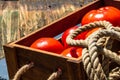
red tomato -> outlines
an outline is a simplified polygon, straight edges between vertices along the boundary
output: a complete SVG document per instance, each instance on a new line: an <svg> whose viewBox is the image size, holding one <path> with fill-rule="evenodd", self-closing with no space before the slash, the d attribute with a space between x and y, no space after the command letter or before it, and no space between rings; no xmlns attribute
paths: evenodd
<svg viewBox="0 0 120 80"><path fill-rule="evenodd" d="M81 23L82 25L87 24L91 22L102 20L105 20L110 22L115 26L120 26L120 10L114 7L110 6L105 6L107 7L103 7L96 10L92 10L90 11L86 14L85 15L82 20Z"/></svg>
<svg viewBox="0 0 120 80"><path fill-rule="evenodd" d="M79 27L76 26L72 27L68 29L62 34L62 38L61 39L64 46L66 48L70 47L66 42L66 40L67 36L78 28ZM85 39L85 34L87 34L83 32L84 33L79 34L76 38L75 36L75 39Z"/></svg>
<svg viewBox="0 0 120 80"><path fill-rule="evenodd" d="M71 47L66 49L61 53L61 55L71 57L77 58L81 56L82 54L82 48Z"/></svg>
<svg viewBox="0 0 120 80"><path fill-rule="evenodd" d="M60 54L64 49L63 45L57 40L53 38L45 37L41 38L40 38L35 41L30 47L38 49L47 51L52 52L54 52Z"/></svg>

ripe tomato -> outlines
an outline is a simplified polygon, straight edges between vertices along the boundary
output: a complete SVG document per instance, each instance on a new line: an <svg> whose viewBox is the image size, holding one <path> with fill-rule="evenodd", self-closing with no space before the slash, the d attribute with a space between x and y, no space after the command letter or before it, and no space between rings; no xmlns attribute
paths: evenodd
<svg viewBox="0 0 120 80"><path fill-rule="evenodd" d="M102 20L105 20L110 22L115 26L120 26L120 10L114 7L110 6L105 6L107 7L102 7L96 10L92 10L90 11L86 14L84 16L81 22L82 25L87 24L91 22Z"/></svg>
<svg viewBox="0 0 120 80"><path fill-rule="evenodd" d="M120 26L120 19L119 21L120 17L120 10L114 7L110 6L105 6L107 7L102 7L96 10L92 10L88 12L88 13L83 16L81 23L82 25L87 24L91 22L102 20L104 20L108 21L114 25L115 26ZM87 36L93 33L95 31L99 29L92 29L94 30L89 30L88 33L87 33L85 38L89 37Z"/></svg>
<svg viewBox="0 0 120 80"><path fill-rule="evenodd" d="M82 48L72 47L66 49L60 54L63 56L73 57L76 58L80 57L82 54Z"/></svg>
<svg viewBox="0 0 120 80"><path fill-rule="evenodd" d="M62 34L62 38L61 39L64 46L66 48L71 47L67 44L66 40L67 36L78 28L78 26L73 26L75 27L72 27L68 29ZM87 34L83 32L84 33L79 34L76 38L75 36L75 39L85 39L85 34Z"/></svg>
<svg viewBox="0 0 120 80"><path fill-rule="evenodd" d="M54 52L60 54L64 49L63 45L57 40L53 38L45 37L37 39L34 43L33 41L33 43L30 47L38 49L47 51L52 52Z"/></svg>

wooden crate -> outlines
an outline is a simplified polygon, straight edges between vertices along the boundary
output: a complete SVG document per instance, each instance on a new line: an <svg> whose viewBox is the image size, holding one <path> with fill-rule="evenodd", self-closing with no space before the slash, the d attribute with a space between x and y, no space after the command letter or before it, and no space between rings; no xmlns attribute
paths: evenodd
<svg viewBox="0 0 120 80"><path fill-rule="evenodd" d="M65 31L67 29L80 23L82 18L84 14L93 9L97 9L103 6L107 6L109 5L114 6L120 9L120 1L114 0L96 0L83 7L76 11L46 26L22 38L21 39L11 43L9 43L5 45L4 46L5 55L8 68L9 76L11 80L15 74L20 67L32 61L33 63L34 61L34 66L31 70L27 71L23 76L22 74L21 80L45 80L49 77L52 72L56 71L57 68L61 68L62 70L62 74L58 80L86 80L87 78L87 77L84 71L81 60L81 57L76 59L75 58L71 58L65 57L55 54L53 54L50 52L39 50L33 49L29 47L35 40L41 37L54 37Z"/></svg>

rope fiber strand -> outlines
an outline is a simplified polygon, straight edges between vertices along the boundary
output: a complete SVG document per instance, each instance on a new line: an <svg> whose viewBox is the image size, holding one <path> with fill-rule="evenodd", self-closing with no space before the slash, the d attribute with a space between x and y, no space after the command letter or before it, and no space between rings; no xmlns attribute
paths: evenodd
<svg viewBox="0 0 120 80"><path fill-rule="evenodd" d="M27 71L34 66L33 62L29 64L27 64L25 65L20 68L17 72L12 80L20 80L21 76ZM59 67L57 71L52 73L47 80L53 80L57 78L62 74L62 71Z"/></svg>
<svg viewBox="0 0 120 80"><path fill-rule="evenodd" d="M61 69L59 67L58 71L52 73L47 80L53 80L59 77L62 73Z"/></svg>
<svg viewBox="0 0 120 80"><path fill-rule="evenodd" d="M27 64L23 66L18 70L13 79L14 80L20 80L21 75L22 75L28 70L33 67L33 63L29 63L31 64Z"/></svg>

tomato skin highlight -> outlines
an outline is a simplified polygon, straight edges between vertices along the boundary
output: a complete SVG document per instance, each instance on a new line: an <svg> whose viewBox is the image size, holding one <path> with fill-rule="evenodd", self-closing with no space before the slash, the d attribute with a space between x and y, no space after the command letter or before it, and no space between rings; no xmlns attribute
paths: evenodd
<svg viewBox="0 0 120 80"><path fill-rule="evenodd" d="M106 7L102 7L98 9L89 11L89 12L84 15L81 21L81 25L89 24L90 23L96 21L101 21L105 20L110 22L113 26L120 26L120 10L112 6L104 6ZM91 34L95 31L99 29L91 29L93 30L88 30L86 35L85 38L85 39Z"/></svg>
<svg viewBox="0 0 120 80"><path fill-rule="evenodd" d="M89 11L88 13L84 15L84 18L83 16L81 23L83 24L81 25L87 24L91 22L102 20L104 20L108 21L114 25L115 26L120 26L120 10L114 7L110 6L105 6L107 7L102 7L98 9Z"/></svg>
<svg viewBox="0 0 120 80"><path fill-rule="evenodd" d="M38 39L34 42L33 42L31 46L29 47L33 48L47 51L52 52L59 54L64 50L64 48L62 44L57 40L53 38L47 37L43 37Z"/></svg>
<svg viewBox="0 0 120 80"><path fill-rule="evenodd" d="M66 49L60 54L63 56L65 56L77 58L81 56L82 54L82 48L76 47L70 47Z"/></svg>

